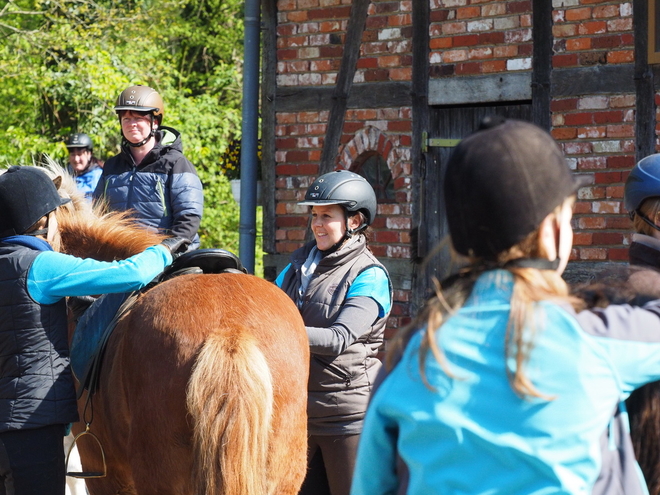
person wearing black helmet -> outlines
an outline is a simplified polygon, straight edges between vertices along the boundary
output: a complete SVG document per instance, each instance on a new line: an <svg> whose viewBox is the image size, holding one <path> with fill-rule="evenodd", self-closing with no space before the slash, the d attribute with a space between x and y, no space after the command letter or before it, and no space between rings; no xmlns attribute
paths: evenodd
<svg viewBox="0 0 660 495"><path fill-rule="evenodd" d="M198 231L203 211L203 194L201 182L192 163L183 155L181 136L179 132L170 127L163 126L164 108L163 99L157 91L147 86L137 85L126 89L118 96L114 109L118 116L122 134L121 152L107 160L93 197L105 201L111 210L133 210L136 218L148 227L163 233L187 238L191 240L190 250L199 247Z"/></svg>
<svg viewBox="0 0 660 495"><path fill-rule="evenodd" d="M370 184L360 175L344 170L321 175L312 183L300 205L311 207L311 229L315 239L292 254L290 263L279 275L276 282L298 306L307 327L311 353L310 374L308 385L308 447L309 469L300 494L315 494L348 495L358 441L371 388L381 364L377 356L392 303L392 288L387 271L368 248L365 231L375 218L377 207L376 196Z"/></svg>
<svg viewBox="0 0 660 495"><path fill-rule="evenodd" d="M24 166L10 168L0 175L0 315L0 492L9 495L65 495L65 465L63 441L68 425L78 420L74 382L69 362L66 297L130 291L143 287L172 262L173 255L184 249L189 240L181 238L170 238L128 259L110 263L78 258L60 253L57 209L70 201L60 197L56 185L42 169Z"/></svg>
<svg viewBox="0 0 660 495"><path fill-rule="evenodd" d="M531 123L514 120L492 120L460 142L447 162L443 193L452 247L466 261L456 273L439 284L438 291L409 327L399 332L390 346L380 383L371 398L358 451L352 495L456 493L521 495L546 494L600 494L641 495L647 493L632 448L623 400L635 389L660 377L660 299L638 308L626 304L588 309L569 295L568 286L561 276L572 251L572 207L582 180L570 172L561 149L548 132Z"/></svg>
<svg viewBox="0 0 660 495"><path fill-rule="evenodd" d="M86 133L74 133L68 137L65 144L69 152L67 171L75 177L77 188L83 193L88 200L92 201L92 196L101 175L103 163L93 155L93 144L91 139Z"/></svg>

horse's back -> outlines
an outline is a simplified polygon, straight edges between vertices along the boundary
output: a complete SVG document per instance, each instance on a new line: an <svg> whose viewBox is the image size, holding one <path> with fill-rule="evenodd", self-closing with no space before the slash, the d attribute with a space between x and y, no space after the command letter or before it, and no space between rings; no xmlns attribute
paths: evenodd
<svg viewBox="0 0 660 495"><path fill-rule="evenodd" d="M259 402L270 417L260 438L268 459L258 469L267 477L268 493L296 494L303 479L306 466L306 400L309 359L309 347L304 325L297 309L288 296L273 284L251 275L229 273L212 275L181 275L162 283L145 293L122 321L112 338L101 383L115 383L103 398L102 415L115 435L127 435L125 441L112 441L114 447L125 450L133 471L133 481L139 493L197 493L190 476L202 462L192 455L199 440L214 442L220 441L214 433L204 432L204 428L220 430L238 429L241 425L233 423L256 411ZM242 401L251 405L245 414L229 414L232 402ZM229 460L248 453L228 451ZM216 448L233 448L236 442L226 442ZM217 423L200 426L209 416ZM228 485L233 480L221 480L216 486ZM256 388L245 387L248 381L255 382ZM245 431L258 431L255 425ZM272 396L271 404L262 403Z"/></svg>

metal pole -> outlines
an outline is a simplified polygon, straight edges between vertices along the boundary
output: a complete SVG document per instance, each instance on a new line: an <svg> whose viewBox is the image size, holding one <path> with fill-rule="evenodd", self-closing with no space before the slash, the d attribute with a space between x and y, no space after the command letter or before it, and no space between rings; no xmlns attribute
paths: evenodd
<svg viewBox="0 0 660 495"><path fill-rule="evenodd" d="M254 273L255 261L257 190L257 175L258 159L257 155L258 139L258 124L260 48L260 0L246 0L244 27L245 32L242 117L241 160L240 220L239 229L239 257L242 263L249 273Z"/></svg>

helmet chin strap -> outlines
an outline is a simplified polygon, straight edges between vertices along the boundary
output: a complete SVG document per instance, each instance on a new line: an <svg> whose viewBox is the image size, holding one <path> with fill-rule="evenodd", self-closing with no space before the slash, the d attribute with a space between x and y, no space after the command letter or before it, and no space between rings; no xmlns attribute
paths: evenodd
<svg viewBox="0 0 660 495"><path fill-rule="evenodd" d="M640 217L643 221L656 230L660 231L660 227L653 222L647 217L640 212L638 211L634 211L631 215L631 219L636 215Z"/></svg>
<svg viewBox="0 0 660 495"><path fill-rule="evenodd" d="M46 226L46 228L35 230L28 233L24 233L23 235L32 236L42 236L40 235L46 236L48 233L48 229Z"/></svg>

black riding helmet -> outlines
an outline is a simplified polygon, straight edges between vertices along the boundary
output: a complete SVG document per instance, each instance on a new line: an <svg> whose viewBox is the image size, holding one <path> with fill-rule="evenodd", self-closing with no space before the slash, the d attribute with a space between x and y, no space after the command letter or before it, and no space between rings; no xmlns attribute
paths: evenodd
<svg viewBox="0 0 660 495"><path fill-rule="evenodd" d="M151 116L151 133L146 139L138 143L132 143L125 139L124 140L127 144L133 147L139 147L144 145L151 137L155 135L156 130L153 125L154 119L160 126L164 116L164 104L162 98L158 92L151 87L140 85L135 85L126 89L119 95L114 109L117 114L121 111L131 111L147 113Z"/></svg>
<svg viewBox="0 0 660 495"><path fill-rule="evenodd" d="M658 226L639 211L639 209L645 200L654 197L660 197L660 154L653 154L644 158L637 163L630 173L627 179L624 190L624 204L629 213L631 220L637 215L648 224L656 230L660 230Z"/></svg>
<svg viewBox="0 0 660 495"><path fill-rule="evenodd" d="M0 175L0 221L0 238L23 234L40 219L60 206L69 202L70 198L61 198L54 183L44 171L35 167L25 166L13 166Z"/></svg>
<svg viewBox="0 0 660 495"><path fill-rule="evenodd" d="M375 192L367 180L358 174L345 170L339 170L319 176L306 191L305 200L297 204L305 206L326 205L338 204L342 206L347 214L361 212L365 215L365 223L350 232L347 227L347 234L351 235L364 229L372 223L376 215L377 209L377 202Z"/></svg>
<svg viewBox="0 0 660 495"><path fill-rule="evenodd" d="M548 132L529 122L491 118L483 121L479 129L464 139L454 150L447 164L444 186L445 210L453 247L460 254L491 259L521 241L538 227L542 220L568 197L576 193L579 187L585 185L585 178L572 175L561 149Z"/></svg>
<svg viewBox="0 0 660 495"><path fill-rule="evenodd" d="M66 146L69 150L74 149L82 148L91 151L93 150L93 144L90 137L84 133L74 133L68 137L66 142Z"/></svg>

